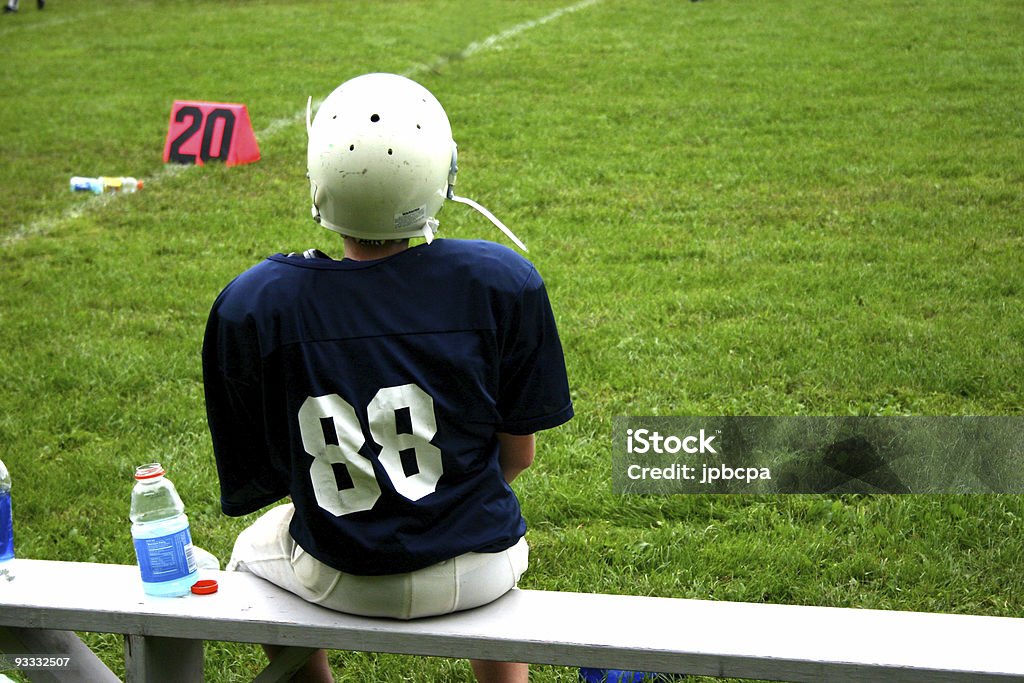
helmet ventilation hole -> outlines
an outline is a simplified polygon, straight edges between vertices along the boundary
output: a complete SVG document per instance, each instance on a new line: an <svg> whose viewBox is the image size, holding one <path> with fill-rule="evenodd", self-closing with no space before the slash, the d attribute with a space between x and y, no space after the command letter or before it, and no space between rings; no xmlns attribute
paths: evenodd
<svg viewBox="0 0 1024 683"><path fill-rule="evenodd" d="M351 144L349 148L351 150L349 151L354 151L355 147L354 144Z"/></svg>
<svg viewBox="0 0 1024 683"><path fill-rule="evenodd" d="M371 122L377 123L380 119L380 116L377 114L372 114L370 118Z"/></svg>
<svg viewBox="0 0 1024 683"><path fill-rule="evenodd" d="M389 154L387 155L392 155L393 153L393 149L389 148L387 153Z"/></svg>

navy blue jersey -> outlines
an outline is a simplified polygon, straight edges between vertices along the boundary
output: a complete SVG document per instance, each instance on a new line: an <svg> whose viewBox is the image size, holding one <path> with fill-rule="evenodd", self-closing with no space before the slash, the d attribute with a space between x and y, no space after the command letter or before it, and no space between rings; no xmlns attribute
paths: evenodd
<svg viewBox="0 0 1024 683"><path fill-rule="evenodd" d="M374 262L276 255L248 270L227 286L211 309L202 351L208 420L221 484L222 508L229 515L245 515L290 495L297 509L290 530L297 543L321 562L351 574L375 575L412 571L467 552L496 552L514 545L526 530L517 499L499 469L497 433L528 434L562 424L573 415L561 345L544 285L534 266L511 250L490 242L441 239Z"/></svg>

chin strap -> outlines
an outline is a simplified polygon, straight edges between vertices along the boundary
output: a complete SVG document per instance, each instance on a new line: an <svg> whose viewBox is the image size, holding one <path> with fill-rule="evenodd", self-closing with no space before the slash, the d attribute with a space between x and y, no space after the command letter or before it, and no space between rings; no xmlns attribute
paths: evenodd
<svg viewBox="0 0 1024 683"><path fill-rule="evenodd" d="M458 169L458 150L456 142L452 140L452 152L446 196L450 200L467 205L479 212L496 226L522 250L528 252L527 247L509 228L492 213L474 200L456 195L454 191Z"/></svg>
<svg viewBox="0 0 1024 683"><path fill-rule="evenodd" d="M523 242L501 221L487 209L472 199L456 195L450 191L449 199L469 206L480 213L489 220L522 250L527 253L529 251Z"/></svg>

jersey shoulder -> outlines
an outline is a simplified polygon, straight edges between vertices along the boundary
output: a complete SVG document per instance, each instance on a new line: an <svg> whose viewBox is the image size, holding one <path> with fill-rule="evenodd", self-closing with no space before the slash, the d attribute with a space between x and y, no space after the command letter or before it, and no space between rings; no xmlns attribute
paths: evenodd
<svg viewBox="0 0 1024 683"><path fill-rule="evenodd" d="M482 240L466 240L444 239L436 241L429 246L425 245L426 253L432 256L456 277L460 279L467 279L477 285L512 293L521 291L526 284L533 279L540 279L532 263L512 249L496 243Z"/></svg>
<svg viewBox="0 0 1024 683"><path fill-rule="evenodd" d="M290 268L273 259L269 258L252 266L234 278L221 292L213 307L223 316L231 317L248 313L257 305L270 303L280 296L287 296L290 289L288 282L297 273L302 274L296 269Z"/></svg>

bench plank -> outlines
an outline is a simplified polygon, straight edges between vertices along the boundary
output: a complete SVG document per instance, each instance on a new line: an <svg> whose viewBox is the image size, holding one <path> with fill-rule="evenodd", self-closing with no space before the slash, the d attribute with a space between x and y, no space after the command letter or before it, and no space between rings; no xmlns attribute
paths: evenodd
<svg viewBox="0 0 1024 683"><path fill-rule="evenodd" d="M143 595L136 566L17 560L16 580L0 583L0 625L102 632L449 657L465 657L559 665L631 669L716 676L813 682L822 680L927 682L1024 680L1024 659L1018 645L1024 641L1024 620L1015 618L746 603L526 590L515 590L490 605L457 614L411 621L373 619L337 613L306 602L250 574L210 571L221 587L216 595L156 598Z"/></svg>

